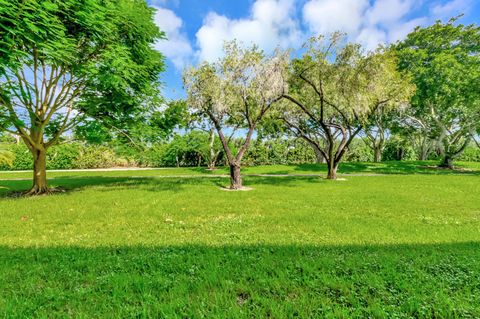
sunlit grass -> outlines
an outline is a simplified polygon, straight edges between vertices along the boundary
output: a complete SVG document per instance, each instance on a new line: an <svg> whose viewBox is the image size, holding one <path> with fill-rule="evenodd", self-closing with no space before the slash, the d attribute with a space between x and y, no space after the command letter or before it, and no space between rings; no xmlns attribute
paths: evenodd
<svg viewBox="0 0 480 319"><path fill-rule="evenodd" d="M61 173L51 180L52 185L66 187L67 193L35 198L10 198L8 193L29 188L29 180L1 180L0 204L0 316L11 317L178 317L338 317L480 317L480 176L473 174L409 174L406 167L400 175L346 176L346 181L327 181L317 177L245 177L245 183L254 188L249 192L226 192L219 189L229 181L222 177L201 178L149 178L161 171ZM284 170L318 173L314 167L276 167L247 168L253 174Z"/></svg>

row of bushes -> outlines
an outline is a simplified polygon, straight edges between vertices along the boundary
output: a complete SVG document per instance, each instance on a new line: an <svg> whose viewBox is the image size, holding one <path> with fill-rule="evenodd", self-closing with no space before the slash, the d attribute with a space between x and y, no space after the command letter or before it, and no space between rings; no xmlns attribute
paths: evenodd
<svg viewBox="0 0 480 319"><path fill-rule="evenodd" d="M78 143L67 143L55 146L49 149L47 153L47 169L67 169L102 168L106 168L118 166L126 166L134 164L123 158L118 156L112 149L106 146L92 145L85 145ZM33 169L32 155L28 149L24 144L11 144L5 148L14 155L13 166L5 164L0 165L0 170L28 170Z"/></svg>
<svg viewBox="0 0 480 319"><path fill-rule="evenodd" d="M195 134L179 135L174 138L168 143L155 145L143 150L124 146L118 147L113 147L105 145L89 145L73 142L54 146L47 152L47 169L76 169L122 167L134 166L149 167L206 166L211 162L210 156L209 137L207 133L203 134L196 132ZM291 139L291 140L277 139L279 140L254 140L244 158L243 163L248 166L259 165L266 165L314 163L317 159L312 148L302 140ZM28 149L22 144L7 144L3 148L14 154L13 165L1 164L0 170L28 170L33 168L32 156ZM383 160L416 160L416 153L411 146L400 146L396 143L387 143L383 155ZM347 162L373 162L372 150L359 139L354 141L344 159ZM480 161L480 148L472 146L467 148L459 160L464 161ZM215 140L214 147L215 152L218 156L215 165L221 166L226 164L219 142Z"/></svg>

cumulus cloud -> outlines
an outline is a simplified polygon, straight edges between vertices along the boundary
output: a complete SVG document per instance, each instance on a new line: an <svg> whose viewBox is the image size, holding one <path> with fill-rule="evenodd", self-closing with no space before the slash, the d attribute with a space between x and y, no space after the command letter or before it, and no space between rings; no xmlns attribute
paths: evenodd
<svg viewBox="0 0 480 319"><path fill-rule="evenodd" d="M395 42L403 39L418 26L426 25L428 23L428 19L425 17L419 17L421 18L416 18L405 22L401 22L396 25L395 26L395 27L390 30L388 40L390 42Z"/></svg>
<svg viewBox="0 0 480 319"><path fill-rule="evenodd" d="M370 28L366 28L362 29L358 36L356 38L356 42L361 43L362 43L365 49L369 51L371 51L375 50L380 43L386 43L387 37L387 36L386 32L374 27Z"/></svg>
<svg viewBox="0 0 480 319"><path fill-rule="evenodd" d="M371 8L367 10L366 14L366 18L369 24L389 24L398 22L402 18L410 11L413 6L413 0L377 0Z"/></svg>
<svg viewBox="0 0 480 319"><path fill-rule="evenodd" d="M425 23L425 18L419 18L405 21L405 18L415 6L414 0L377 0L372 2L368 0L308 0L303 7L303 18L310 31L315 34L323 34L338 31L346 32L351 41L355 41L365 46L366 50L372 50L382 43L396 41L402 38L416 26Z"/></svg>
<svg viewBox="0 0 480 319"><path fill-rule="evenodd" d="M312 32L320 34L330 33L336 31L340 31L350 33L357 33L362 23L363 15L369 4L369 0L308 0L303 7L303 16L304 20Z"/></svg>
<svg viewBox="0 0 480 319"><path fill-rule="evenodd" d="M431 11L435 18L439 19L450 18L462 13L467 13L469 8L472 6L473 0L453 0L447 2L443 4L438 4L432 7Z"/></svg>
<svg viewBox="0 0 480 319"><path fill-rule="evenodd" d="M248 45L252 44L256 44L266 51L270 51L279 46L285 48L298 45L303 41L301 32L298 23L294 17L295 13L295 0L257 0L252 7L250 17L242 19L232 19L214 12L210 12L205 18L202 26L198 31L196 35L198 48L197 56L200 61L213 61L221 56L224 42L225 41L236 39Z"/></svg>
<svg viewBox="0 0 480 319"><path fill-rule="evenodd" d="M173 11L155 6L156 11L154 19L158 27L165 32L167 39L159 41L155 44L155 48L164 54L169 59L170 59L177 69L181 69L190 62L193 54L193 50L186 34L182 32L183 22Z"/></svg>

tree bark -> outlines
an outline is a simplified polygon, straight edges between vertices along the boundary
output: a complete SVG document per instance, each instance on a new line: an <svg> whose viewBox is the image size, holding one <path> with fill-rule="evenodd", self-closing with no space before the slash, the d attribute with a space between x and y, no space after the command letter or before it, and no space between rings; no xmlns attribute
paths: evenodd
<svg viewBox="0 0 480 319"><path fill-rule="evenodd" d="M316 162L317 164L321 164L325 162L325 159L322 153L317 147L313 146L312 146L314 150L316 158Z"/></svg>
<svg viewBox="0 0 480 319"><path fill-rule="evenodd" d="M209 145L210 157L208 163L208 169L213 170L215 169L216 161L216 157L214 145L215 139L215 132L213 128L211 128L210 131L209 141Z"/></svg>
<svg viewBox="0 0 480 319"><path fill-rule="evenodd" d="M328 170L327 179L331 180L335 180L337 179L337 175L338 163L336 163L334 159L330 159L332 160L328 160L327 166Z"/></svg>
<svg viewBox="0 0 480 319"><path fill-rule="evenodd" d="M47 182L46 169L46 149L42 148L42 149L33 148L31 151L33 156L34 165L33 176L33 184L31 189L27 193L27 195L39 195L46 194L50 192Z"/></svg>
<svg viewBox="0 0 480 319"><path fill-rule="evenodd" d="M382 158L382 151L381 147L375 147L374 150L374 162L377 163L381 162Z"/></svg>
<svg viewBox="0 0 480 319"><path fill-rule="evenodd" d="M230 183L231 181L230 189L238 190L239 189L243 188L242 178L241 177L241 169L240 165L232 164L230 166Z"/></svg>
<svg viewBox="0 0 480 319"><path fill-rule="evenodd" d="M438 166L444 168L452 169L454 168L453 163L453 159L450 155L446 154L443 159L441 164Z"/></svg>

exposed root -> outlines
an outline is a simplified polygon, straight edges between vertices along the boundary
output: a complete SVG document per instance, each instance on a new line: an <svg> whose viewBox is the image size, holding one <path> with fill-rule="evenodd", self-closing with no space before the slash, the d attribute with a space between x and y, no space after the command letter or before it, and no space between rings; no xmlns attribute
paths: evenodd
<svg viewBox="0 0 480 319"><path fill-rule="evenodd" d="M41 196L50 195L56 193L64 193L65 191L64 189L58 188L40 187L42 188L37 187L33 187L28 191L20 193L20 196L26 197L35 196Z"/></svg>

